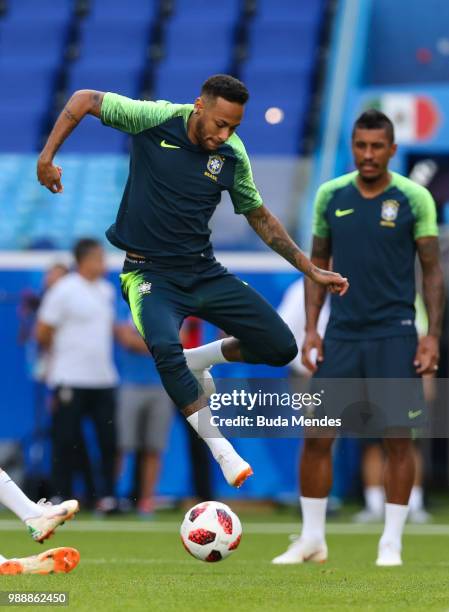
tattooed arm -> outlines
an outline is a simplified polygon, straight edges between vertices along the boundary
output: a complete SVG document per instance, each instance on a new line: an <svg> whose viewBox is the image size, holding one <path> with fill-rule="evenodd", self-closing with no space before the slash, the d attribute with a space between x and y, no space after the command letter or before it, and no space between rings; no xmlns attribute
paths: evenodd
<svg viewBox="0 0 449 612"><path fill-rule="evenodd" d="M439 340L441 333L444 304L444 286L443 275L439 255L439 247L438 238L434 237L417 238L416 244L423 275L423 296L427 311L429 325L427 335L420 339L415 360L415 365L419 374L433 373L438 369L439 353Z"/></svg>
<svg viewBox="0 0 449 612"><path fill-rule="evenodd" d="M100 118L101 105L105 93L92 90L80 90L74 93L59 116L38 159L37 174L39 182L54 193L62 192L63 188L61 182L62 168L53 165L53 159L59 148L85 115L90 114Z"/></svg>
<svg viewBox="0 0 449 612"><path fill-rule="evenodd" d="M278 219L264 206L262 206L249 212L246 216L250 225L268 246L278 253L309 278L319 284L325 286L333 293L337 293L343 295L348 289L348 281L339 274L318 267L312 262L308 258L294 242Z"/></svg>

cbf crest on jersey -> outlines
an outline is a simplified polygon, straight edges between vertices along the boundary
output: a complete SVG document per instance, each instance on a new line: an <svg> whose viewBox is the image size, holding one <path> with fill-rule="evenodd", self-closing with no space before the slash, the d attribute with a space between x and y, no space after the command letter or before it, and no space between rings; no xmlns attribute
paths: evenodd
<svg viewBox="0 0 449 612"><path fill-rule="evenodd" d="M216 175L217 175L221 172L225 159L224 157L214 154L216 155L210 155L209 158L207 165L207 168L211 174Z"/></svg>
<svg viewBox="0 0 449 612"><path fill-rule="evenodd" d="M385 200L382 204L381 213L381 220L380 225L388 227L395 227L395 222L397 218L399 209L399 202L390 198L389 200Z"/></svg>
<svg viewBox="0 0 449 612"><path fill-rule="evenodd" d="M152 282L143 282L138 285L138 291L139 295L146 295L151 293Z"/></svg>

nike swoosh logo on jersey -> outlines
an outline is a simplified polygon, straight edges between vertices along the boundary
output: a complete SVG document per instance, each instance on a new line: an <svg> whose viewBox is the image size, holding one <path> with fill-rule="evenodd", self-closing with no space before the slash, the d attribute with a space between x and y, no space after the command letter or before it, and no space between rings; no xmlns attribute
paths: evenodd
<svg viewBox="0 0 449 612"><path fill-rule="evenodd" d="M408 411L408 415L409 419L414 419L416 418L422 414L422 409L414 411L410 410Z"/></svg>
<svg viewBox="0 0 449 612"><path fill-rule="evenodd" d="M164 138L160 143L160 146L163 148L178 149L182 148L180 146L172 145L166 142Z"/></svg>
<svg viewBox="0 0 449 612"><path fill-rule="evenodd" d="M347 209L343 210L337 209L335 212L336 217L341 217L346 216L353 213L354 211L353 207L352 209Z"/></svg>

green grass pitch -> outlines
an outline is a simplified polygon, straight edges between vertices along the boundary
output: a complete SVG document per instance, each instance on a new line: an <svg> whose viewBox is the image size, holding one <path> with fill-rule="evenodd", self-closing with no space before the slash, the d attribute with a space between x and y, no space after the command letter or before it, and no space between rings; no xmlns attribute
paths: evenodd
<svg viewBox="0 0 449 612"><path fill-rule="evenodd" d="M374 562L381 525L357 527L346 524L330 524L328 538L330 557L328 563L278 567L270 565L270 559L284 550L288 542L288 533L299 528L291 519L271 514L262 517L241 513L244 532L240 547L230 558L220 563L206 564L190 558L182 547L178 533L181 514L170 514L152 521L124 520L97 520L81 517L60 529L56 535L42 546L33 543L16 520L0 521L0 552L6 556L22 556L57 546L73 546L81 551L81 564L69 575L2 577L0 591L69 591L69 609L94 612L120 610L200 611L327 610L449 610L449 525L433 525L409 529L404 539L404 566L400 568L376 568Z"/></svg>

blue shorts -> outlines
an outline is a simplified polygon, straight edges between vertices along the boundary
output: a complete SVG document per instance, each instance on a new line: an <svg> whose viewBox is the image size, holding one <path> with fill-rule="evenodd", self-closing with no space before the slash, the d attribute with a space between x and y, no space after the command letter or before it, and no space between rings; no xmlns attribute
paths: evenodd
<svg viewBox="0 0 449 612"><path fill-rule="evenodd" d="M328 338L324 339L324 360L319 366L313 380L313 387L325 391L326 398L320 410L320 416L326 414L329 418L342 418L342 432L359 434L364 437L386 435L387 430L410 429L422 428L426 422L426 411L421 377L417 375L413 364L417 347L417 335L401 336L350 341Z"/></svg>

